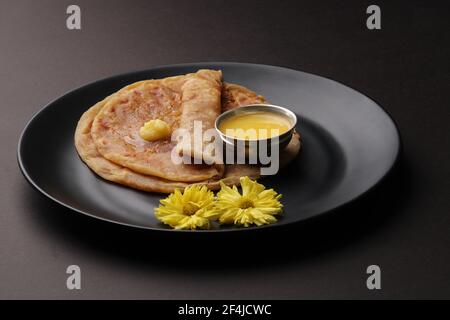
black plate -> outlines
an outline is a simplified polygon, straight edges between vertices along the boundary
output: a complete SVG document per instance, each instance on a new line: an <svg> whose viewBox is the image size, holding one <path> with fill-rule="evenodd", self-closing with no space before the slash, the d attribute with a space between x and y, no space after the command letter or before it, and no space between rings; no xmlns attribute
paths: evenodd
<svg viewBox="0 0 450 320"><path fill-rule="evenodd" d="M30 120L23 132L19 142L18 151L19 165L24 175L35 188L51 199L75 211L108 221L127 225L155 230L170 230L155 219L153 209L164 195L141 192L110 183L98 177L80 160L74 146L74 132L78 119L91 105L128 84L142 79L159 78L193 72L201 68L222 69L225 81L241 84L265 96L272 104L290 107L299 117L297 128L302 136L303 144L300 154L294 162L274 177L265 179L263 183L283 194L284 214L278 223L269 226L279 226L297 222L326 213L355 199L376 185L392 168L398 156L400 143L399 134L395 124L386 112L372 100L352 89L329 79L294 70L273 66L238 63L192 63L159 67L112 77L89 84L68 93L47 105ZM240 228L224 228L213 231L248 230Z"/></svg>

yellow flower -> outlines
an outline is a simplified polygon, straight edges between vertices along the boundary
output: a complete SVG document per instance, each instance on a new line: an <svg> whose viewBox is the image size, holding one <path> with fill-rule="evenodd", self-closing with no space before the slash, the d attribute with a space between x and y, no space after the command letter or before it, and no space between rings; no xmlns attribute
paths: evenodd
<svg viewBox="0 0 450 320"><path fill-rule="evenodd" d="M186 188L183 193L177 189L166 198L160 201L160 206L155 209L155 216L162 222L176 229L194 229L199 228L206 229L210 228L209 217L214 216L212 211L214 202L214 194L205 186L194 185Z"/></svg>
<svg viewBox="0 0 450 320"><path fill-rule="evenodd" d="M278 200L282 197L272 189L265 190L264 186L246 177L241 177L240 181L242 189L242 195L238 190L236 186L230 187L221 182L221 189L218 193L215 207L220 215L219 222L225 224L237 224L247 227L252 224L259 226L261 225L273 223L277 221L275 215L280 214L283 206Z"/></svg>

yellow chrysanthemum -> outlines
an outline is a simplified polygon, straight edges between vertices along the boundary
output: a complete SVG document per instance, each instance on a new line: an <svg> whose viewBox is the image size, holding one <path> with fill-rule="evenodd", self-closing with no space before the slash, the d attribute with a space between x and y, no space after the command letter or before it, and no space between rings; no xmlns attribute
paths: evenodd
<svg viewBox="0 0 450 320"><path fill-rule="evenodd" d="M196 228L208 229L210 225L208 217L214 216L210 210L213 209L214 199L214 194L205 186L194 185L184 189L183 193L177 189L166 198L160 201L160 206L155 209L155 216L162 222L176 229L198 229Z"/></svg>
<svg viewBox="0 0 450 320"><path fill-rule="evenodd" d="M247 177L241 177L240 181L242 189L242 195L235 185L231 188L221 182L221 190L218 192L215 207L220 214L219 222L225 224L237 224L247 227L252 224L259 226L276 222L277 220L275 216L281 213L283 207L279 200L282 197L272 189L265 190L264 186L254 181Z"/></svg>

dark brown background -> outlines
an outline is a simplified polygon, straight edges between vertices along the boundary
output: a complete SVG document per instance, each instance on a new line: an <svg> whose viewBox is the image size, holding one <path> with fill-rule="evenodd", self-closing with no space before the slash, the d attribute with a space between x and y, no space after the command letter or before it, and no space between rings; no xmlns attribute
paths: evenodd
<svg viewBox="0 0 450 320"><path fill-rule="evenodd" d="M367 1L270 1L198 1L10 1L0 2L0 92L2 113L0 127L1 150L0 215L0 298L281 298L450 298L449 114L449 9L437 2L425 1L376 1L382 8L382 31L368 31L365 26ZM16 148L20 132L30 117L51 100L76 87L107 76L163 64L198 61L234 61L281 65L325 76L349 85L379 101L397 121L403 138L404 152L397 169L386 182L364 199L329 218L279 232L251 235L244 238L157 238L146 232L134 231L72 213L47 200L32 189L19 172L16 159ZM70 31L65 28L66 7L74 2L82 8L82 31ZM82 268L82 291L68 291L65 286L65 268L75 263ZM372 263L382 267L382 291L367 291L365 269Z"/></svg>

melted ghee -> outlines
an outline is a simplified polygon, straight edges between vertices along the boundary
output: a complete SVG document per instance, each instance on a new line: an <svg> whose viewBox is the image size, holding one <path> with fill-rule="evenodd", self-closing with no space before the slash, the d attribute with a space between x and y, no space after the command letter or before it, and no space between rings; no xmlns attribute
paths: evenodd
<svg viewBox="0 0 450 320"><path fill-rule="evenodd" d="M251 112L235 115L223 120L218 129L229 136L239 139L247 140L266 139L280 135L288 131L291 127L290 121L285 117L277 113L261 111Z"/></svg>

